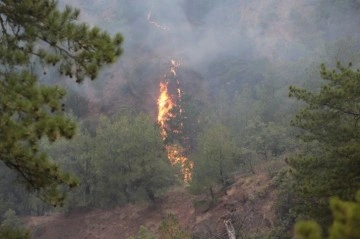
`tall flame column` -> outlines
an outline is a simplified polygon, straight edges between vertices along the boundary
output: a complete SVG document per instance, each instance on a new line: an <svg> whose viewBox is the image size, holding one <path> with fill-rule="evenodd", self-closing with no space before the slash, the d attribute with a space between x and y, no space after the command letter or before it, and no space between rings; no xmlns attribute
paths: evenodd
<svg viewBox="0 0 360 239"><path fill-rule="evenodd" d="M176 117L176 115L172 115L172 110L174 106L181 101L181 97L179 85L179 80L176 81L178 86L176 90L177 96L177 102L173 99L169 91L168 84L169 86L169 78L165 76L166 82L160 82L160 92L157 103L158 105L158 115L157 120L160 126L161 130L161 134L164 141L166 140L168 133L172 131L173 129L167 125L167 121L172 117ZM183 180L188 183L191 179L191 172L193 165L188 159L184 152L184 148L180 144L168 144L165 146L169 160L174 165L179 164L181 165ZM176 71L180 64L175 61L176 60L171 60L171 66L170 71L174 80L177 75ZM183 111L180 109L180 113Z"/></svg>

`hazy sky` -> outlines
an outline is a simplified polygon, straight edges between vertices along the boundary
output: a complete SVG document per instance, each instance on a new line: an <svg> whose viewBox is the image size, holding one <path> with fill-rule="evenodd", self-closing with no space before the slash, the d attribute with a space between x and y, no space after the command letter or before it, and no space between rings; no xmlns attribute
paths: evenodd
<svg viewBox="0 0 360 239"><path fill-rule="evenodd" d="M355 22L360 22L357 12L351 9L343 9L338 6L328 6L320 11L318 6L322 0L225 0L221 1L165 0L75 0L65 2L81 9L81 20L91 25L96 24L111 32L120 32L125 36L124 53L117 64L103 74L114 77L119 82L128 80L135 75L141 78L146 78L150 81L155 78L159 78L169 66L171 58L181 62L182 67L188 67L204 76L214 62L224 59L233 59L250 62L255 59L265 58L274 64L285 64L303 59L309 59L320 62L332 58L342 60L342 55L346 61L354 48L358 48L358 41L351 41L354 31ZM134 83L144 81L144 79L130 79ZM345 43L337 43L341 39L347 39Z"/></svg>

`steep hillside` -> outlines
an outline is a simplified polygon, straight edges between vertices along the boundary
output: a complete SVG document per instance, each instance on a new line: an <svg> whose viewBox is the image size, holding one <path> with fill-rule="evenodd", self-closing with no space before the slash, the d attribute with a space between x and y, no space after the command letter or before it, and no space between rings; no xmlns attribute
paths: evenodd
<svg viewBox="0 0 360 239"><path fill-rule="evenodd" d="M127 238L136 233L141 225L145 225L151 232L156 233L162 220L169 214L175 214L182 226L204 238L217 238L219 235L226 234L226 229L223 221L230 219L235 229L239 235L246 236L265 233L270 230L275 218L273 207L275 196L269 177L263 173L244 177L238 177L234 184L226 190L226 194L218 192L218 199L214 202L204 195L198 196L191 195L184 188L175 188L160 199L157 204L153 206L145 205L124 205L116 208L104 210L94 210L86 212L73 212L68 215L64 215L60 214L47 216L25 218L26 225L32 229L33 233L33 238L46 239L50 238L57 239L65 238L72 239L78 239L82 238L93 239L98 239L102 238L111 239Z"/></svg>

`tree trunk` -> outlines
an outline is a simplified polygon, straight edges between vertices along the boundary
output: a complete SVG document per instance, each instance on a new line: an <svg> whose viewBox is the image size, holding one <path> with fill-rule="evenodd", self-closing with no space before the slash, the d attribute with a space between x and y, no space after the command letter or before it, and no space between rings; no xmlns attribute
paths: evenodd
<svg viewBox="0 0 360 239"><path fill-rule="evenodd" d="M152 203L155 203L155 197L154 192L150 189L147 188L146 191L148 197Z"/></svg>
<svg viewBox="0 0 360 239"><path fill-rule="evenodd" d="M215 198L212 186L210 186L209 189L212 200L213 199Z"/></svg>

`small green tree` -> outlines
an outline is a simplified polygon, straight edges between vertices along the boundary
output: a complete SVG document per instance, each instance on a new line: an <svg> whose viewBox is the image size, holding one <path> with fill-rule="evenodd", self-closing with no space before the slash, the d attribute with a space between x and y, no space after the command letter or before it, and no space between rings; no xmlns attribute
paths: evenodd
<svg viewBox="0 0 360 239"><path fill-rule="evenodd" d="M201 191L208 190L212 198L214 199L213 187L218 184L222 185L224 187L228 184L232 173L236 170L238 162L237 159L237 155L238 151L226 127L221 124L216 124L207 128L200 136L197 143L198 147L195 154L190 158L194 163L194 167L192 176L191 187L196 191Z"/></svg>
<svg viewBox="0 0 360 239"><path fill-rule="evenodd" d="M191 234L186 230L182 228L181 227L177 218L174 214L168 214L162 222L159 228L160 235L160 239L191 239Z"/></svg>
<svg viewBox="0 0 360 239"><path fill-rule="evenodd" d="M87 131L83 124L71 141L61 140L52 145L46 144L44 148L55 161L63 166L64 170L74 173L80 179L80 184L76 190L72 190L68 195L69 207L83 207L92 206L95 202L94 190L96 189L97 176L95 166L96 157L94 148L96 144L96 139Z"/></svg>
<svg viewBox="0 0 360 239"><path fill-rule="evenodd" d="M130 237L127 239L156 239L156 237L148 231L148 230L145 226L141 226L139 229L139 231L137 235L135 236Z"/></svg>
<svg viewBox="0 0 360 239"><path fill-rule="evenodd" d="M330 206L333 216L333 222L329 230L329 239L354 239L359 238L360 234L360 190L357 194L355 202L349 201L343 201L336 197L330 198ZM307 221L297 223L295 227L295 239L322 239L321 231L321 227L314 221Z"/></svg>
<svg viewBox="0 0 360 239"><path fill-rule="evenodd" d="M9 209L4 213L3 218L3 222L2 220L1 226L14 227L22 227L23 225L23 224L17 216L15 211L11 209Z"/></svg>
<svg viewBox="0 0 360 239"><path fill-rule="evenodd" d="M287 136L286 128L282 127L278 124L273 122L267 122L262 121L259 117L254 117L247 125L243 134L243 147L244 147L258 155L261 155L262 159L269 160L273 156L277 156L284 152L286 149L291 150L291 140Z"/></svg>
<svg viewBox="0 0 360 239"><path fill-rule="evenodd" d="M187 230L182 228L179 223L178 218L173 214L168 214L162 221L158 229L159 238L150 233L146 227L145 226L141 226L136 236L128 238L129 239L157 239L155 238L164 239L188 239L192 238L190 232Z"/></svg>
<svg viewBox="0 0 360 239"><path fill-rule="evenodd" d="M3 216L3 220L0 226L0 238L13 239L29 239L31 238L29 230L25 229L23 224L20 220L16 215L15 211L11 209L8 209Z"/></svg>
<svg viewBox="0 0 360 239"><path fill-rule="evenodd" d="M31 239L31 234L28 230L20 228L18 228L4 227L0 226L0 238L13 239Z"/></svg>

